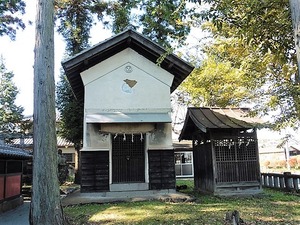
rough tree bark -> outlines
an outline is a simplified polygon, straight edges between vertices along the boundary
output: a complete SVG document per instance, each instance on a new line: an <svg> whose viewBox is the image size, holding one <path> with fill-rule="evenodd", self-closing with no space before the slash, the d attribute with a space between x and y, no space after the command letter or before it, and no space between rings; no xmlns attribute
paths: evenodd
<svg viewBox="0 0 300 225"><path fill-rule="evenodd" d="M300 1L298 0L289 0L289 2L291 10L292 21L294 33L294 37L296 50L297 57L298 71L298 76L296 76L296 80L299 84L300 80Z"/></svg>
<svg viewBox="0 0 300 225"><path fill-rule="evenodd" d="M37 6L36 25L35 47L34 66L34 149L32 198L30 212L30 225L58 225L65 224L65 220L63 214L60 199L57 162L58 158L57 149L55 123L55 93L54 70L54 0L38 0Z"/></svg>

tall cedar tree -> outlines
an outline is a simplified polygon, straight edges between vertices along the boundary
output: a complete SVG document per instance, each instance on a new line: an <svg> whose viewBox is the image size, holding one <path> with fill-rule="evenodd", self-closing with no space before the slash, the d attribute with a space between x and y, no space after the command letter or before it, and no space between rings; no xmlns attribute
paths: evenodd
<svg viewBox="0 0 300 225"><path fill-rule="evenodd" d="M32 195L30 211L30 225L61 225L66 223L61 206L57 162L58 164L56 132L55 99L54 64L54 0L38 0L37 7L35 45L34 68L34 139L33 176Z"/></svg>

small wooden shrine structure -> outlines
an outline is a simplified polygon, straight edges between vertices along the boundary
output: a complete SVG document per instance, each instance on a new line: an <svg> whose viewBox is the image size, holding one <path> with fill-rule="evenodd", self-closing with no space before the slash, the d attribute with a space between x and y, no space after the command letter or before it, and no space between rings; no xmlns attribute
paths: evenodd
<svg viewBox="0 0 300 225"><path fill-rule="evenodd" d="M261 121L259 119L247 117L247 109L243 108L189 108L186 117L183 129L178 140L193 140L194 177L195 189L204 192L211 193L215 195L251 195L261 193L260 171L256 128Z"/></svg>
<svg viewBox="0 0 300 225"><path fill-rule="evenodd" d="M170 95L194 68L173 54L168 54L165 50L130 27L124 31L86 50L63 62L63 66L72 89L77 99L84 103L84 128L83 147L80 152L81 156L81 192L114 192L160 190L175 190L175 177L174 150L172 144L171 110ZM161 58L162 62L159 67L156 62Z"/></svg>
<svg viewBox="0 0 300 225"><path fill-rule="evenodd" d="M22 192L22 179L23 165L23 161L32 158L32 155L28 151L21 149L8 146L9 145L0 144L0 213L14 208L22 204L23 203Z"/></svg>

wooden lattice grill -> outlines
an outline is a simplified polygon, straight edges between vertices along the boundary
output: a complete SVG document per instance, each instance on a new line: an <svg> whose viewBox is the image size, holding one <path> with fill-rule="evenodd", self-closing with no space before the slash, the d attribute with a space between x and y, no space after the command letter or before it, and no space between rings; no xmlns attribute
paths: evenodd
<svg viewBox="0 0 300 225"><path fill-rule="evenodd" d="M214 140L213 143L213 147L215 152L216 162L217 182L232 182L253 181L257 181L258 177L258 163L257 150L256 148L257 144L257 140L252 138L240 138L238 139Z"/></svg>
<svg viewBox="0 0 300 225"><path fill-rule="evenodd" d="M112 179L113 183L124 183L145 182L145 144L144 139L145 141L145 135L137 134L136 135L130 134L115 135L112 139L112 172L113 170Z"/></svg>

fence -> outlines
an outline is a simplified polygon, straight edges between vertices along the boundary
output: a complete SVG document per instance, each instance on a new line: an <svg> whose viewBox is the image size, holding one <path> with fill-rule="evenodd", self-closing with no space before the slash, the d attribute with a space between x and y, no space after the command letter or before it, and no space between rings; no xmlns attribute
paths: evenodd
<svg viewBox="0 0 300 225"><path fill-rule="evenodd" d="M282 174L272 173L263 173L261 174L262 186L265 187L283 190L288 191L295 191L299 192L300 186L300 175L292 174L290 172L286 172Z"/></svg>

